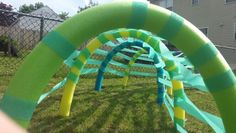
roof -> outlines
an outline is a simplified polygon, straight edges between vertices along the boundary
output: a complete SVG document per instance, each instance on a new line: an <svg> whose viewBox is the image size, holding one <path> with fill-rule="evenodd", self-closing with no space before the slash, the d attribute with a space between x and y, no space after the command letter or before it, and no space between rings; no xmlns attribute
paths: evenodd
<svg viewBox="0 0 236 133"><path fill-rule="evenodd" d="M24 17L20 17L18 21L15 26L17 26L22 29L35 30L40 30L41 20L38 18L26 16L22 16ZM42 17L54 19L63 21L62 20L58 15L58 14L55 13L50 7L46 6L45 6L43 7L42 7L30 13L30 15L32 15ZM49 30L55 27L59 24L62 22L60 22L49 20L44 20L44 27L48 29L45 30Z"/></svg>
<svg viewBox="0 0 236 133"><path fill-rule="evenodd" d="M44 17L56 19L60 19L60 18L57 13L54 12L51 8L47 6L44 6L36 10L31 12L30 14L32 15Z"/></svg>

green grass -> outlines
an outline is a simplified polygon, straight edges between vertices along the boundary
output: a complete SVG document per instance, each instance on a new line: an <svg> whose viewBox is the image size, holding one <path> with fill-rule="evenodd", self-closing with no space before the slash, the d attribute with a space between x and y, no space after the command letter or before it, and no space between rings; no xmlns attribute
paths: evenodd
<svg viewBox="0 0 236 133"><path fill-rule="evenodd" d="M21 64L23 60L20 58L10 57L4 56L0 56L0 63L1 61L0 68L0 76L3 75L13 75L16 71L17 69Z"/></svg>
<svg viewBox="0 0 236 133"><path fill-rule="evenodd" d="M82 78L78 84L72 104L71 113L69 117L62 117L58 115L59 104L62 96L62 89L46 98L37 108L33 115L31 123L28 129L29 132L50 132L54 133L61 132L120 132L144 132L151 133L158 132L169 133L175 132L173 124L166 109L162 110L156 103L156 83L155 79L141 78L130 78L128 87L124 89L122 87L122 78L112 78L104 80L104 88L102 92L98 92L94 91L94 87L95 79L92 78L88 79ZM214 114L218 114L214 101L210 94L200 92L196 90L187 90L185 91L190 98L199 108ZM187 114L186 129L190 132L213 132L211 128L205 124L200 122ZM0 89L1 97L11 77L0 77ZM63 78L53 78L50 83L47 89L51 87Z"/></svg>

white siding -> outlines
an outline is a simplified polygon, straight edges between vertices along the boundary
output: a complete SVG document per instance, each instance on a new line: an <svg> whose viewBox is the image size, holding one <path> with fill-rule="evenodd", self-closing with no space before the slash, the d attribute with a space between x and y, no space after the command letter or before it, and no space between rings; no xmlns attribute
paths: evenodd
<svg viewBox="0 0 236 133"><path fill-rule="evenodd" d="M236 41L234 38L234 25L236 22L236 2L225 3L225 0L199 0L199 1L198 5L193 6L192 4L192 0L174 0L173 3L173 11L177 13L185 18L195 25L195 26L199 28L204 27L208 27L208 37L215 45L219 45L228 48L217 47L223 55L232 68L235 69L236 63Z"/></svg>

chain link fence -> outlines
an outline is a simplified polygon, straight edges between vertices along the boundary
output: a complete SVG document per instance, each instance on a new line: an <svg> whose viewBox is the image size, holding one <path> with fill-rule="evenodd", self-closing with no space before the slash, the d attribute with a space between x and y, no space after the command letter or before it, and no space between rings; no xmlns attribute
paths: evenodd
<svg viewBox="0 0 236 133"><path fill-rule="evenodd" d="M0 68L0 76L10 76L14 75L17 70L22 63L24 59L32 50L43 37L54 28L58 25L63 22L57 15L46 11L34 12L30 14L26 14L15 12L8 11L0 9L0 21L1 19L0 26L0 63L1 61ZM69 70L69 69L64 63L59 70L54 76L59 77L65 77ZM133 67L132 70L137 71L143 72L147 72L155 73L156 69L151 69L151 70L139 67ZM96 54L95 54L90 57L93 59L102 61L106 57ZM124 69L110 64L109 67L117 70L122 72ZM99 48L106 51L111 51L112 48L105 45ZM126 64L128 63L128 60L117 59L114 56L114 60ZM95 66L90 64L86 64L84 68L98 68L101 66ZM97 75L95 74L83 75L82 77L87 78L93 78ZM114 74L106 73L107 77L117 77ZM79 49L80 50L87 46L85 42ZM123 53L132 58L133 54L129 53ZM139 62L139 60L136 61ZM39 63L41 62L36 62Z"/></svg>
<svg viewBox="0 0 236 133"><path fill-rule="evenodd" d="M42 10L35 11L30 14L26 14L15 12L8 11L0 9L0 63L1 61L0 70L0 75L3 76L10 75L14 75L14 74L21 64L24 59L32 50L43 37L50 31L58 25L64 21L58 17L55 13L49 10L42 9Z"/></svg>

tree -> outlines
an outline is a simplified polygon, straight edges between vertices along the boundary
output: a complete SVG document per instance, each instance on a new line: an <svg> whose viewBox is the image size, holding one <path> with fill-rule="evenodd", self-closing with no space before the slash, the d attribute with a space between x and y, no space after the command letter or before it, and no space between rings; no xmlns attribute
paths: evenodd
<svg viewBox="0 0 236 133"><path fill-rule="evenodd" d="M90 0L88 5L87 5L84 7L77 7L80 9L76 12L79 13L81 11L85 10L94 6L98 5L98 3L93 1L94 0Z"/></svg>
<svg viewBox="0 0 236 133"><path fill-rule="evenodd" d="M3 3L4 2L0 2L0 9L11 11L13 10L13 9L12 5Z"/></svg>
<svg viewBox="0 0 236 133"><path fill-rule="evenodd" d="M38 2L34 4L35 5L31 4L27 5L25 4L19 7L19 12L25 13L29 13L38 9L45 6L44 5L42 2Z"/></svg>
<svg viewBox="0 0 236 133"><path fill-rule="evenodd" d="M36 10L45 6L42 2L39 2L35 3L35 8Z"/></svg>
<svg viewBox="0 0 236 133"><path fill-rule="evenodd" d="M67 12L62 12L59 14L58 15L61 19L65 20L69 18L68 14L69 16L69 13Z"/></svg>
<svg viewBox="0 0 236 133"><path fill-rule="evenodd" d="M34 7L35 6L31 4L29 5L23 4L25 5L20 6L19 8L19 12L25 13L29 13L35 10Z"/></svg>
<svg viewBox="0 0 236 133"><path fill-rule="evenodd" d="M17 19L17 14L10 12L8 12L13 10L13 7L9 4L7 4L0 2L0 9L4 10L6 11L0 11L0 25L3 26L9 26L14 23Z"/></svg>

